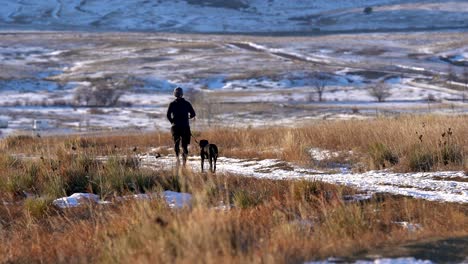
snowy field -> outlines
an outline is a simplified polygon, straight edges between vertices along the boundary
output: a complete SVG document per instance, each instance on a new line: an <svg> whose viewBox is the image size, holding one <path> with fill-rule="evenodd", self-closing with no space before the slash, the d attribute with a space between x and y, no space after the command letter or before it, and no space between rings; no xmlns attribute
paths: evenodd
<svg viewBox="0 0 468 264"><path fill-rule="evenodd" d="M270 34L285 33L292 34L296 33L349 32L363 32L384 30L441 29L458 29L467 27L466 13L468 2L461 0L440 1L420 0L403 1L399 0L339 0L331 1L319 0L315 1L303 0L286 1L276 0L160 0L156 1L140 0L131 1L117 0L73 0L69 1L57 0L52 1L40 0L1 0L2 8L0 12L0 26L7 29L66 30L96 30L149 31L217 33L266 33ZM371 8L369 12L364 12L364 8Z"/></svg>
<svg viewBox="0 0 468 264"><path fill-rule="evenodd" d="M32 131L33 120L45 120L49 126L41 128L40 133L67 133L103 130L167 130L169 125L165 118L166 107L172 99L172 89L179 84L186 89L186 96L194 105L199 117L194 124L197 130L211 125L224 126L240 125L244 126L293 125L325 119L357 119L372 118L379 115L395 115L410 113L466 114L468 109L466 71L464 65L468 51L468 33L447 31L436 32L352 34L302 37L266 37L218 35L103 33L3 32L0 39L0 120L8 123L8 128L0 128L1 136L20 131ZM369 87L382 83L388 88L389 96L379 103L369 92ZM319 87L323 87L322 101L318 92Z"/></svg>

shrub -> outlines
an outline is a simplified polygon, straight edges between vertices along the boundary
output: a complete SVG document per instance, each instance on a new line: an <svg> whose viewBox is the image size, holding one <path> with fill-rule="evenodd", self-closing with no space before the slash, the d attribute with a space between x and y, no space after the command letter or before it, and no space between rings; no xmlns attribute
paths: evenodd
<svg viewBox="0 0 468 264"><path fill-rule="evenodd" d="M435 161L432 153L427 149L419 145L418 145L414 147L413 147L409 154L408 159L408 165L410 170L413 171L430 171L434 165Z"/></svg>
<svg viewBox="0 0 468 264"><path fill-rule="evenodd" d="M144 192L149 189L151 189L156 185L160 177L151 171L140 171L138 158L134 157L127 157L123 158L117 157L111 157L103 166L101 170L94 174L91 184L94 191L104 196L111 193L117 193L121 194L127 192ZM180 191L180 187L176 191ZM178 183L174 183L176 186Z"/></svg>
<svg viewBox="0 0 468 264"><path fill-rule="evenodd" d="M84 149L87 148L96 147L96 143L94 142L89 138L82 137L78 137L73 139L64 141L64 145L66 149L75 148L80 148Z"/></svg>
<svg viewBox="0 0 468 264"><path fill-rule="evenodd" d="M374 167L378 169L385 168L389 165L393 165L398 164L399 160L398 156L391 151L385 144L379 143L375 143L369 146L369 153L371 157L371 162L373 166Z"/></svg>
<svg viewBox="0 0 468 264"><path fill-rule="evenodd" d="M6 154L2 153L0 153L0 169L5 170L11 168L20 163L20 161L16 158Z"/></svg>
<svg viewBox="0 0 468 264"><path fill-rule="evenodd" d="M447 165L450 163L460 165L463 163L463 153L462 148L456 145L445 145L440 151L440 161L438 162L444 163L442 164Z"/></svg>
<svg viewBox="0 0 468 264"><path fill-rule="evenodd" d="M52 207L52 201L51 199L39 198L29 198L25 200L24 204L24 208L27 213L34 218L41 218L46 217Z"/></svg>
<svg viewBox="0 0 468 264"><path fill-rule="evenodd" d="M391 96L390 90L390 86L387 84L383 82L378 82L380 83L377 83L368 87L368 91L369 95L375 98L379 102L384 102L387 98Z"/></svg>
<svg viewBox="0 0 468 264"><path fill-rule="evenodd" d="M23 192L24 191L31 189L34 185L34 179L31 178L30 175L25 174L18 172L10 174L6 179L3 179L3 183L2 184L6 190L6 191L10 193L19 194Z"/></svg>
<svg viewBox="0 0 468 264"><path fill-rule="evenodd" d="M323 182L317 181L301 180L291 184L291 191L294 200L298 201L311 202L317 199L317 197L324 193L325 193L324 186Z"/></svg>
<svg viewBox="0 0 468 264"><path fill-rule="evenodd" d="M448 165L450 163L460 165L463 163L463 151L461 147L454 142L453 137L453 132L451 128L449 128L441 134L441 140L439 140L438 147L439 145L438 154L438 161L444 165Z"/></svg>
<svg viewBox="0 0 468 264"><path fill-rule="evenodd" d="M26 135L16 135L14 136L9 136L5 139L3 140L3 144L6 148L11 149L9 148L14 148L22 146L33 143L34 142L34 138L32 136Z"/></svg>
<svg viewBox="0 0 468 264"><path fill-rule="evenodd" d="M64 179L61 175L54 173L49 173L41 183L41 186L42 194L52 198L57 198L62 197L66 195L65 184L66 186Z"/></svg>
<svg viewBox="0 0 468 264"><path fill-rule="evenodd" d="M65 180L65 190L67 194L72 194L78 192L85 192L89 191L90 187L90 182L97 170L98 164L94 158L86 155L79 155L72 157L70 163L65 162L61 162L61 166L60 173Z"/></svg>
<svg viewBox="0 0 468 264"><path fill-rule="evenodd" d="M363 11L366 15L368 15L372 13L373 12L373 8L371 7L365 7Z"/></svg>
<svg viewBox="0 0 468 264"><path fill-rule="evenodd" d="M90 85L85 85L78 87L75 91L74 98L73 98L76 105L95 106L103 107L104 106L113 106L117 105L119 101L121 96L128 90L132 88L142 86L141 81L135 79L130 77L125 77L118 78L110 76L106 76L108 77L87 80L92 84Z"/></svg>
<svg viewBox="0 0 468 264"><path fill-rule="evenodd" d="M245 209L259 205L261 203L261 199L257 193L244 190L238 190L234 192L233 197L233 202L236 207L243 209Z"/></svg>
<svg viewBox="0 0 468 264"><path fill-rule="evenodd" d="M171 175L163 180L161 183L164 189L171 190L177 192L181 192L183 188L183 185L179 176L175 175Z"/></svg>
<svg viewBox="0 0 468 264"><path fill-rule="evenodd" d="M35 191L38 180L39 174L39 167L34 163L25 163L15 159L11 157L5 157L5 159L0 158L0 170L4 171L0 175L0 189L4 191L8 192L12 194L21 194L25 191Z"/></svg>

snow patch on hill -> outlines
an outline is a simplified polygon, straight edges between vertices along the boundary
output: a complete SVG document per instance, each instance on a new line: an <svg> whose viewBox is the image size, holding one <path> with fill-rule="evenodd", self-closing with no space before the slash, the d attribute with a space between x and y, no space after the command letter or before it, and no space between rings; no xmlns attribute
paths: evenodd
<svg viewBox="0 0 468 264"><path fill-rule="evenodd" d="M468 10L468 3L461 1L452 1L440 3L421 0L404 1L400 0L347 0L327 1L323 0L313 1L300 0L288 1L255 0L243 1L162 0L156 1L138 0L134 1L114 0L78 0L62 1L28 0L19 1L11 0L3 0L0 12L0 23L4 29L13 28L22 28L42 30L57 29L135 30L196 32L304 32L393 29L414 28L418 29L460 27L467 27L466 14L462 10ZM373 7L373 12L363 13L364 7Z"/></svg>

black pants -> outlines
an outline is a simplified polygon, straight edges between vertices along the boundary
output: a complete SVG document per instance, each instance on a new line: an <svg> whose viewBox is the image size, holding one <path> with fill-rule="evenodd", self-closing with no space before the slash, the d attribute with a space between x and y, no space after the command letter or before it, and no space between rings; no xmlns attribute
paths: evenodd
<svg viewBox="0 0 468 264"><path fill-rule="evenodd" d="M171 127L171 131L173 139L175 144L174 149L177 157L179 156L180 150L179 145L182 144L183 154L184 157L186 158L188 154L188 145L190 144L191 134L190 127L188 126L177 126L175 125Z"/></svg>

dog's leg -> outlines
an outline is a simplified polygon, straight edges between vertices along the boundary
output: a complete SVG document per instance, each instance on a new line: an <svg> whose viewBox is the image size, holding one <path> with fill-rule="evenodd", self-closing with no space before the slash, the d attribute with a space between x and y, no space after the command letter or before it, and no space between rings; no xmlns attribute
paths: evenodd
<svg viewBox="0 0 468 264"><path fill-rule="evenodd" d="M214 171L212 172L216 172L216 165L217 159L217 155L215 155L214 158Z"/></svg>
<svg viewBox="0 0 468 264"><path fill-rule="evenodd" d="M200 152L201 162L201 172L205 171L204 170L204 155L203 151Z"/></svg>
<svg viewBox="0 0 468 264"><path fill-rule="evenodd" d="M213 158L214 158L211 154L209 158L210 168L210 172L213 172Z"/></svg>

